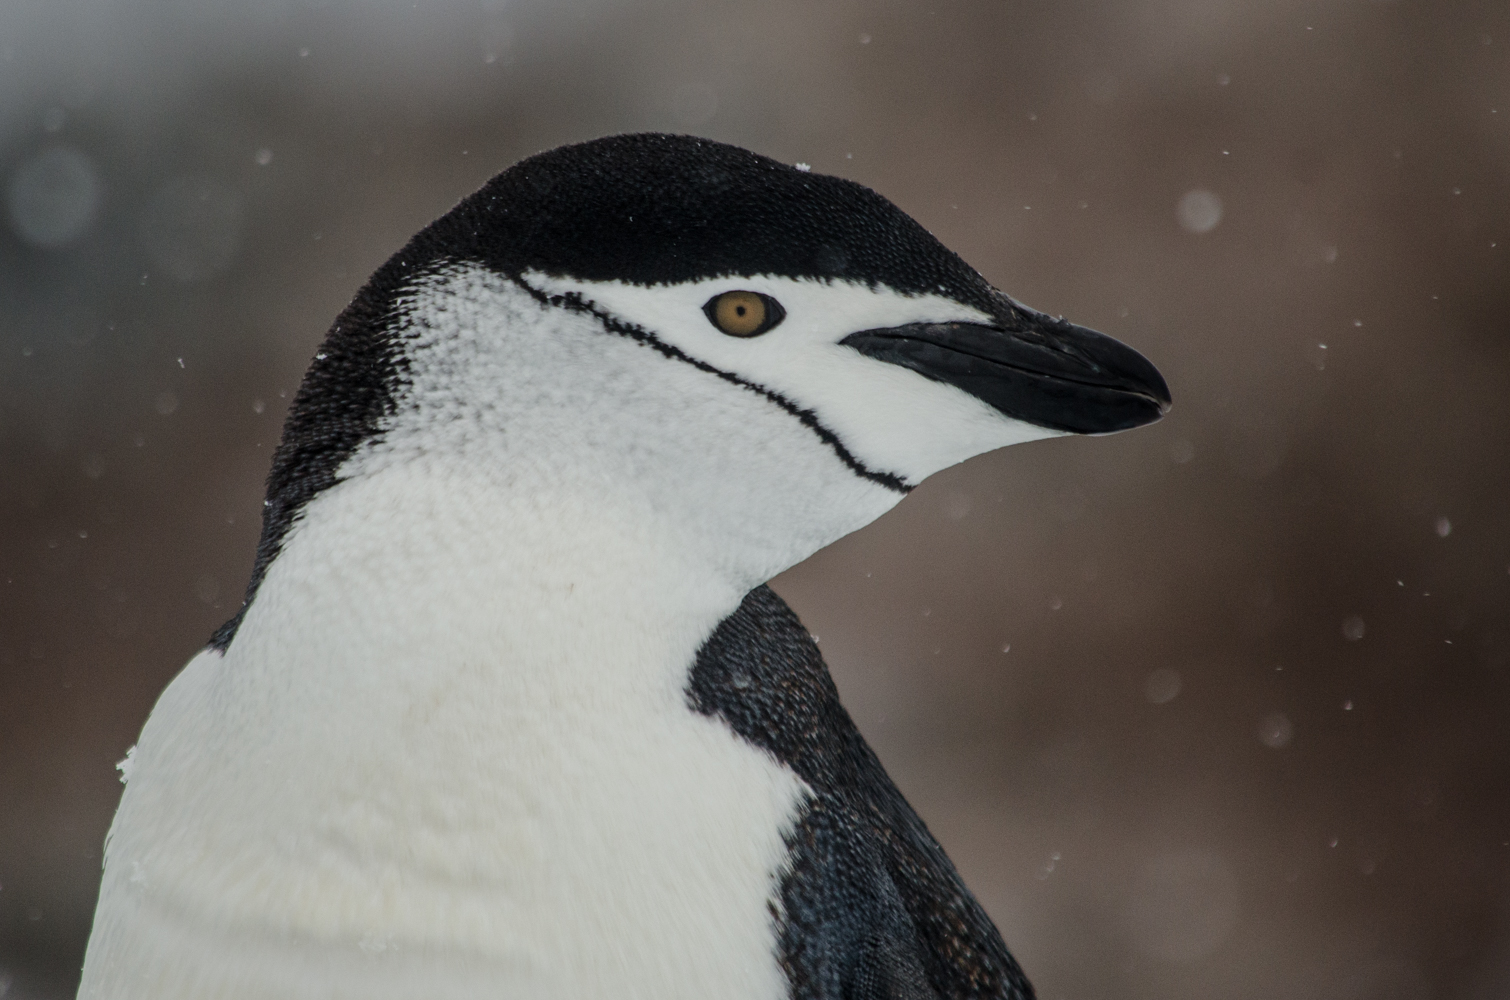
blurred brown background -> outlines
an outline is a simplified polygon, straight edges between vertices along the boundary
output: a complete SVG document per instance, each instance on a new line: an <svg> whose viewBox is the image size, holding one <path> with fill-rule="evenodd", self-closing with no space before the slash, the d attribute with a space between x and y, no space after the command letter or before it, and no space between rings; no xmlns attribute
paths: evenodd
<svg viewBox="0 0 1510 1000"><path fill-rule="evenodd" d="M0 893L0 996L71 996L91 917L104 832L121 789L114 770L162 687L235 607L251 565L266 466L289 397L326 326L370 271L426 222L518 157L568 141L641 128L696 132L871 184L1019 299L1124 338L1163 368L1177 405L1163 424L1117 437L1044 442L990 455L939 475L883 520L776 581L821 641L853 713L998 923L1045 999L1245 997L1486 1000L1510 995L1510 10L1503 0L1169 0L958 3L284 0L10 0L0 8Z"/></svg>

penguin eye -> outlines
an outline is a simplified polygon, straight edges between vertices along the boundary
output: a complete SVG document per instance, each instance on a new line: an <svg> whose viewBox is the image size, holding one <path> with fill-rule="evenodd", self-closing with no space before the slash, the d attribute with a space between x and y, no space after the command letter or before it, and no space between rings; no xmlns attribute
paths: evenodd
<svg viewBox="0 0 1510 1000"><path fill-rule="evenodd" d="M762 334L780 323L785 317L784 309L775 299L760 293L748 291L730 291L715 296L705 304L704 311L711 323L722 332L731 336L747 338Z"/></svg>

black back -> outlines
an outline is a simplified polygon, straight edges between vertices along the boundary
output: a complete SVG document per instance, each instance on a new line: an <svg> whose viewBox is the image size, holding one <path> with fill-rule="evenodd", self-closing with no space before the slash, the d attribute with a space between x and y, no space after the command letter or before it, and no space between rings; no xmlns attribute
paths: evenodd
<svg viewBox="0 0 1510 1000"><path fill-rule="evenodd" d="M920 819L897 790L847 714L815 643L790 608L766 586L752 590L735 613L723 621L699 652L689 681L688 698L697 711L723 719L739 736L764 749L802 777L815 793L787 842L792 864L780 887L779 955L794 1000L921 1000L972 998L1032 999L1033 991L999 934Z"/></svg>
<svg viewBox="0 0 1510 1000"><path fill-rule="evenodd" d="M882 283L905 293L938 292L992 313L1013 308L977 272L883 196L853 181L804 171L733 146L687 136L636 134L610 137L544 152L513 165L424 229L377 271L333 325L294 399L268 479L262 536L242 608L211 637L210 646L225 650L290 528L312 497L337 482L337 470L363 443L379 435L382 419L395 411L409 365L398 330L400 296L415 279L443 262L477 262L511 278L527 271L657 285L714 276L763 274Z"/></svg>

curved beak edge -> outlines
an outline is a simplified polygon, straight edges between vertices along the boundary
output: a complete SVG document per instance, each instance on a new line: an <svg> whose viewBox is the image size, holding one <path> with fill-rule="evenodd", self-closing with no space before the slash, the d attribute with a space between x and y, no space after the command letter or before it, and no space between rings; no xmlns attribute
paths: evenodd
<svg viewBox="0 0 1510 1000"><path fill-rule="evenodd" d="M840 341L867 356L908 368L930 379L952 385L985 402L1008 417L1053 430L1082 434L1107 434L1157 421L1172 405L1165 379L1147 359L1121 342L1089 329L1024 310L1014 318L1029 320L1009 329L971 323L926 323L857 332Z"/></svg>

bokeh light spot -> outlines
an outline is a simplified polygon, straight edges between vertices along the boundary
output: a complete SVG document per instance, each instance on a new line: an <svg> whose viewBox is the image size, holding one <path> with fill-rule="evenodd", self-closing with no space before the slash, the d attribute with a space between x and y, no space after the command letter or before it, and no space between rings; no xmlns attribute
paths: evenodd
<svg viewBox="0 0 1510 1000"><path fill-rule="evenodd" d="M7 205L13 231L26 242L45 249L61 247L75 240L89 228L99 208L102 192L98 172L90 159L79 151L66 147L54 147L24 162L13 174L7 192Z"/></svg>

